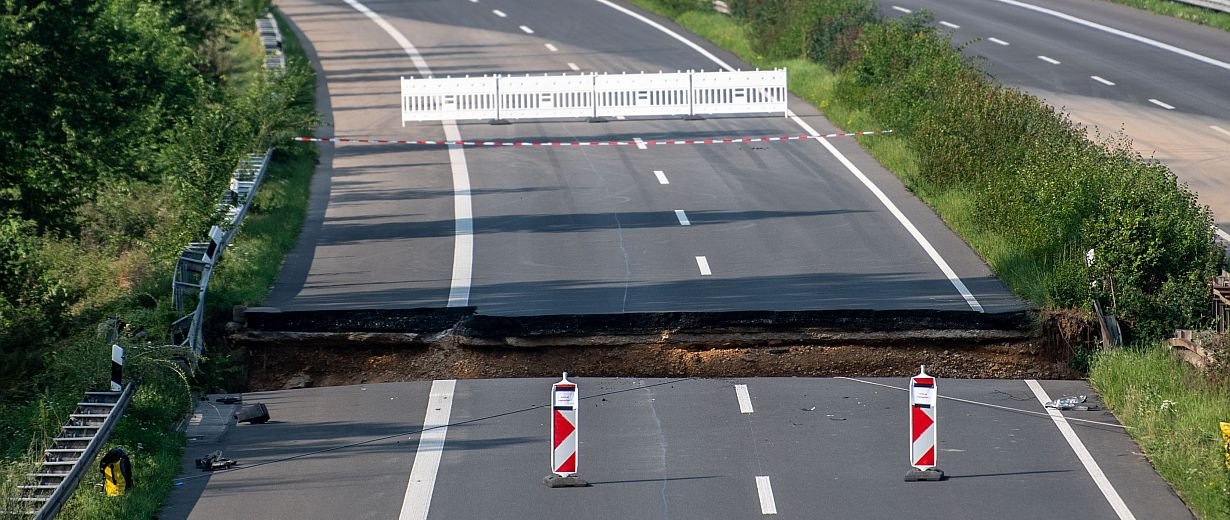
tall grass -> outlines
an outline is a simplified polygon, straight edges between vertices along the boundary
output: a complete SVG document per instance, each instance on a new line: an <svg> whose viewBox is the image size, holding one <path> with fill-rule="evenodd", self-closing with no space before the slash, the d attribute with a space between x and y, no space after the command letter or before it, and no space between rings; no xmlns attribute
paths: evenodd
<svg viewBox="0 0 1230 520"><path fill-rule="evenodd" d="M1210 382L1207 375L1179 360L1162 345L1143 349L1127 349L1101 353L1095 357L1089 379L1117 418L1127 426L1151 462L1189 506L1204 519L1230 519L1230 470L1225 468L1218 422L1230 420L1230 387Z"/></svg>

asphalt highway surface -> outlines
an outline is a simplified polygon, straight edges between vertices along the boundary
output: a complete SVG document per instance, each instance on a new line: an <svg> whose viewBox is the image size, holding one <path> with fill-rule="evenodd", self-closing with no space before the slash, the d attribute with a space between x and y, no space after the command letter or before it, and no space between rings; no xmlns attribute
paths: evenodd
<svg viewBox="0 0 1230 520"><path fill-rule="evenodd" d="M948 478L939 482L904 482L909 467L906 381L903 377L865 380L811 378L712 380L573 379L580 388L578 471L591 487L550 489L542 481L550 471L548 392L553 379L471 380L379 384L245 394L244 403L266 403L273 421L268 424L235 426L218 444L194 447L201 453L217 449L240 463L235 471L205 473L193 468L187 453L183 482L176 486L160 518L243 518L454 519L458 518L713 519L768 517L870 519L919 517L977 519L1191 519L1190 512L1157 475L1110 413L1103 411L1066 411L1058 421L1047 414L1039 397L1085 394L1093 405L1099 402L1086 383L1073 381L943 380L938 381L938 464ZM424 424L443 426L419 435Z"/></svg>
<svg viewBox="0 0 1230 520"><path fill-rule="evenodd" d="M308 224L265 305L284 310L308 310L476 306L479 313L498 315L600 314L630 312L855 309L934 309L997 312L1024 308L971 249L849 137L827 141L685 146L564 148L447 148L398 145L326 144L315 182ZM659 19L630 14L623 5L596 1L364 2L336 0L288 0L277 3L309 45L320 70L321 109L331 124L320 135L353 138L512 140L528 141L728 138L837 132L813 107L791 99L792 119L779 114L686 121L680 118L632 118L597 124L578 120L520 121L497 127L482 121L400 124L399 76L668 71L747 65Z"/></svg>
<svg viewBox="0 0 1230 520"><path fill-rule="evenodd" d="M981 57L986 70L1000 82L1026 90L1069 112L1073 119L1105 137L1121 131L1134 141L1134 148L1143 155L1163 161L1211 207L1219 227L1230 231L1230 192L1226 164L1230 156L1230 36L1228 32L1108 2L1047 0L888 0L878 3L886 16L899 16L922 9L932 12L937 27L952 34L954 44L967 44L965 52Z"/></svg>

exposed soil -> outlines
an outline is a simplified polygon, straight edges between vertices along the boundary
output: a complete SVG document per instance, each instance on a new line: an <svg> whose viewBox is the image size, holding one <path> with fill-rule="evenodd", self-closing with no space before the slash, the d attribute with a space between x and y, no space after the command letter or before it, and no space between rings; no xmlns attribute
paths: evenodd
<svg viewBox="0 0 1230 520"><path fill-rule="evenodd" d="M692 345L687 347L655 345L481 349L439 345L423 347L301 347L263 348L250 352L248 386L251 391L301 387L452 378L554 377L563 372L590 377L690 377L817 376L907 376L917 373L919 365L926 364L930 374L953 378L1010 378L1067 379L1078 378L1082 375L1043 351L1039 339L962 348L931 346L868 346L858 345L729 347Z"/></svg>
<svg viewBox="0 0 1230 520"><path fill-rule="evenodd" d="M531 377L557 377L561 372L592 377L673 377L910 376L925 364L929 373L950 378L1074 379L1084 376L1066 363L1077 349L1091 346L1098 336L1092 322L1078 313L1067 311L1035 315L1030 333L1017 318L1005 322L1012 326L967 330L928 315L924 321L864 318L855 326L844 323L821 330L790 326L786 318L745 320L737 327L692 323L707 316L668 317L673 328L661 329L663 316L648 316L633 330L622 324L584 323L589 334L569 322L538 324L532 330L500 324L491 335L457 332L466 328L455 326L441 332L456 316L428 316L441 323L419 324L417 333L385 317L355 321L365 329L381 323L384 332L358 332L355 324L335 323L314 332L289 332L306 328L300 324L268 330L246 328L237 323L229 324L225 341L245 364L248 391L431 379Z"/></svg>

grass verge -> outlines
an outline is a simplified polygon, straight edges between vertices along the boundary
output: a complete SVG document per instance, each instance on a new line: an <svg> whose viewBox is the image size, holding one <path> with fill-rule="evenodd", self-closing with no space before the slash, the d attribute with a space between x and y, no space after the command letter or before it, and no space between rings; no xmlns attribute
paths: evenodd
<svg viewBox="0 0 1230 520"><path fill-rule="evenodd" d="M1210 382L1207 376L1177 358L1162 345L1142 349L1124 349L1099 354L1094 358L1090 381L1119 420L1131 428L1130 432L1158 471L1201 519L1230 519L1230 471L1224 464L1218 421L1230 421L1230 387Z"/></svg>

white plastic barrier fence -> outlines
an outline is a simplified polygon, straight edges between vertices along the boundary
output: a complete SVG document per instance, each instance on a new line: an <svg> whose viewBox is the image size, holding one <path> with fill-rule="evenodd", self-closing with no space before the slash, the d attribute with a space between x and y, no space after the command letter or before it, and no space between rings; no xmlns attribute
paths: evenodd
<svg viewBox="0 0 1230 520"><path fill-rule="evenodd" d="M496 118L498 90L496 77L465 78L406 78L402 77L402 103L403 125L407 121L424 121Z"/></svg>
<svg viewBox="0 0 1230 520"><path fill-rule="evenodd" d="M767 71L748 71L728 73L701 73L693 75L691 88L693 99L692 115L712 114L753 113L785 111L787 96L787 78L785 69Z"/></svg>
<svg viewBox="0 0 1230 520"><path fill-rule="evenodd" d="M619 116L654 116L691 115L691 77L694 73L682 72L676 73L601 75L593 76L597 102L596 117Z"/></svg>
<svg viewBox="0 0 1230 520"><path fill-rule="evenodd" d="M594 83L592 76L526 76L522 77L498 77L498 91L499 97L498 114L489 117L498 118L589 117L594 115L593 105Z"/></svg>
<svg viewBox="0 0 1230 520"><path fill-rule="evenodd" d="M402 78L402 122L473 119L505 119L634 116L690 116L706 114L786 113L788 100L786 69L768 71L736 71L621 74L617 75L503 76L449 78Z"/></svg>

